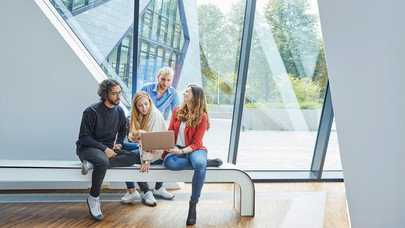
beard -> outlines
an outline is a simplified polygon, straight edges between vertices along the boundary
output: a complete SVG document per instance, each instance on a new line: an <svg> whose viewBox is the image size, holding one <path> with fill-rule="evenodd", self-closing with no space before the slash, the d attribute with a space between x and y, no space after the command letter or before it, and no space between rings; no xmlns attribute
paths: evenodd
<svg viewBox="0 0 405 228"><path fill-rule="evenodd" d="M107 98L108 102L115 105L119 105L120 101L120 99L119 98L115 100L111 100L110 98Z"/></svg>

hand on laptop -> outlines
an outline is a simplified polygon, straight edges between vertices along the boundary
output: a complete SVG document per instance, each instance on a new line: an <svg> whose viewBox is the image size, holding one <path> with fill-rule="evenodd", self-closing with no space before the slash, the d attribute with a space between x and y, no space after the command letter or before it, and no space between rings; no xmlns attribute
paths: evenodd
<svg viewBox="0 0 405 228"><path fill-rule="evenodd" d="M182 154L182 151L177 147L175 147L175 148L167 150L169 153L178 154Z"/></svg>

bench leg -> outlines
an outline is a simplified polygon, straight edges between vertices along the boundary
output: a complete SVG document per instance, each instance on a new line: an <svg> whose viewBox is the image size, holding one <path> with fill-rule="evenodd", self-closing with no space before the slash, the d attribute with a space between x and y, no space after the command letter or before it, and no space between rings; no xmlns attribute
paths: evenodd
<svg viewBox="0 0 405 228"><path fill-rule="evenodd" d="M255 200L254 190L248 189L244 189L244 191L242 191L242 190L238 183L234 183L234 194L233 205L235 209L239 212L240 216L254 216Z"/></svg>

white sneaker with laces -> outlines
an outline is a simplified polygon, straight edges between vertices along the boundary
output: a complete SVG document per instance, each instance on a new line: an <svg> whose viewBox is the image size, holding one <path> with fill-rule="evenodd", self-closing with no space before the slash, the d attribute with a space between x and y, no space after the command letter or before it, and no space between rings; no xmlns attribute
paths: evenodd
<svg viewBox="0 0 405 228"><path fill-rule="evenodd" d="M170 193L163 187L160 188L156 190L156 188L153 192L153 195L158 198L168 199L169 200L174 198L175 196L174 194Z"/></svg>
<svg viewBox="0 0 405 228"><path fill-rule="evenodd" d="M99 221L103 220L103 216L100 207L100 202L99 197L94 197L90 195L88 196L87 202L89 209L91 217L96 220Z"/></svg>
<svg viewBox="0 0 405 228"><path fill-rule="evenodd" d="M138 190L137 192L136 190L132 193L127 192L124 196L124 197L121 198L121 202L124 203L130 203L134 201L139 198L140 198L140 193L139 195Z"/></svg>
<svg viewBox="0 0 405 228"><path fill-rule="evenodd" d="M156 206L157 204L157 202L153 195L151 191L149 191L143 195L142 200L143 203L148 206Z"/></svg>
<svg viewBox="0 0 405 228"><path fill-rule="evenodd" d="M86 175L90 170L94 169L94 165L86 160L83 160L82 164L82 168L81 171L82 175Z"/></svg>

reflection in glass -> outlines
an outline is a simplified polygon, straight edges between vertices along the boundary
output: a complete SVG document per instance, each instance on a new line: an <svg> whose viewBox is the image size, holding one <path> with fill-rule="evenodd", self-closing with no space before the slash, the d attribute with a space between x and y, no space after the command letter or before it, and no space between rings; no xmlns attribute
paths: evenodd
<svg viewBox="0 0 405 228"><path fill-rule="evenodd" d="M132 38L132 33L128 34L133 25L133 19L134 5L132 0L110 0L90 1L64 0L51 0L51 2L86 48L100 66L106 73L108 77L113 78L121 82L123 89L122 103L129 107L132 99L131 86L129 78L130 69L128 65L130 56L128 51ZM125 40L125 44L120 43Z"/></svg>
<svg viewBox="0 0 405 228"><path fill-rule="evenodd" d="M132 82L133 74L132 70L133 54L133 22L134 0L129 0L51 0L51 2L103 70L108 77L119 80L123 87L123 103L130 107L132 96L132 89L137 90L146 83L156 81L156 74L162 66L171 66L175 71L175 88L180 77L182 68L178 66L186 54L189 40L184 33L188 30L185 24L185 12L179 13L179 8L183 0L144 0L139 2L140 7L138 48L137 56L138 71L136 77L138 88L132 88Z"/></svg>

